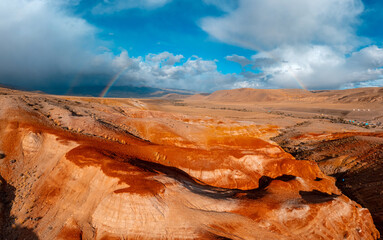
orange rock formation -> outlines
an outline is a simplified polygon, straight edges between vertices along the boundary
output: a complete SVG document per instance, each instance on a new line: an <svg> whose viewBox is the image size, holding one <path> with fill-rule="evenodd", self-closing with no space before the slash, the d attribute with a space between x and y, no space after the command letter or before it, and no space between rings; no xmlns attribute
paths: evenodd
<svg viewBox="0 0 383 240"><path fill-rule="evenodd" d="M269 139L279 134L276 126L262 125L219 118L189 116L148 110L143 102L136 100L123 100L80 98L74 99L32 94L2 89L0 99L0 146L1 154L0 167L3 216L0 220L3 236L25 239L376 239L380 236L374 225L369 211L343 195L335 185L335 179L322 173L315 162L297 160Z"/></svg>

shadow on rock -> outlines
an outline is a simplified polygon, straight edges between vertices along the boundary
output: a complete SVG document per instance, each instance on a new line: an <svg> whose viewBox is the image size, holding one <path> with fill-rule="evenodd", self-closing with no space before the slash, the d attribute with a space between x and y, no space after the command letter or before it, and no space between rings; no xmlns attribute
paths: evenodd
<svg viewBox="0 0 383 240"><path fill-rule="evenodd" d="M15 196L15 190L17 190L13 186L8 184L4 178L0 174L0 239L5 240L38 240L37 235L30 229L19 225L15 223L14 216L11 216L12 201L14 200Z"/></svg>

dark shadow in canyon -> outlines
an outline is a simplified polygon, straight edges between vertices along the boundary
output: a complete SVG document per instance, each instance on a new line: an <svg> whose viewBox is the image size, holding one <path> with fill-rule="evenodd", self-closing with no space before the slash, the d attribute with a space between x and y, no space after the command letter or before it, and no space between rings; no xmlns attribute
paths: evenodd
<svg viewBox="0 0 383 240"><path fill-rule="evenodd" d="M129 163L146 171L161 173L165 174L165 175L178 181L185 187L192 192L209 197L217 199L238 198L254 199L258 199L264 197L267 193L267 188L271 182L277 180L287 182L296 179L296 177L292 175L284 175L274 178L266 176L262 176L259 180L259 184L258 188L246 190L236 189L232 189L216 187L205 184L197 180L189 175L185 172L175 167L167 166L160 164L142 160L138 159L129 159L128 161ZM319 192L311 196L311 195L307 198L315 202L314 198L320 199L316 201L324 202L332 200L338 196L336 195L332 195L323 197L323 193Z"/></svg>

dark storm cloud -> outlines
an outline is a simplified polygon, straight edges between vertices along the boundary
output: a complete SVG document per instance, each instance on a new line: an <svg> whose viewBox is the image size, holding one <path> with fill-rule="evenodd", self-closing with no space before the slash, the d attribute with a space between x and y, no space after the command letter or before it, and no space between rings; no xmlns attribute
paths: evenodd
<svg viewBox="0 0 383 240"><path fill-rule="evenodd" d="M14 85L30 85L44 82L59 74L72 74L88 70L92 63L94 55L89 47L92 43L97 30L82 19L77 17L71 16L64 11L61 4L38 0L33 1L19 0L4 0L0 2L0 67L1 81L4 82L6 76L12 76Z"/></svg>

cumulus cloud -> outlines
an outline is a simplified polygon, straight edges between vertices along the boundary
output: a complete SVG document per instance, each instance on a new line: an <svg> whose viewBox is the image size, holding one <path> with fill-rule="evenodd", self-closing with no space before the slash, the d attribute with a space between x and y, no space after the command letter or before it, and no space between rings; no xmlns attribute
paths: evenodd
<svg viewBox="0 0 383 240"><path fill-rule="evenodd" d="M382 77L382 49L374 45L368 46L370 40L359 37L355 32L359 23L359 15L365 10L361 0L329 0L317 1L295 0L288 1L282 0L239 0L238 8L232 8L226 15L219 17L209 17L202 20L201 27L213 37L223 42L257 51L250 59L241 56L235 55L226 56L226 60L236 62L242 66L242 79L232 84L236 87L290 88L299 88L303 86L312 89L330 89L348 86L376 85ZM364 45L369 47L360 48Z"/></svg>
<svg viewBox="0 0 383 240"><path fill-rule="evenodd" d="M377 79L381 78L383 73L383 50L375 45L367 47L355 52L348 56L340 51L334 51L331 47L327 46L309 45L311 46L289 47L276 48L270 51L258 53L251 57L249 65L254 69L260 70L261 74L248 74L248 71L243 74L246 78L238 84L250 86L282 88L299 88L303 86L312 89L328 89L341 88L347 86L357 86L364 82L374 83L378 83ZM239 58L239 65L243 62L243 58Z"/></svg>
<svg viewBox="0 0 383 240"><path fill-rule="evenodd" d="M201 27L212 36L224 42L244 47L255 50L268 50L283 45L293 45L305 43L309 43L339 45L343 46L345 45L354 44L359 41L355 34L354 26L358 22L357 17L363 10L363 5L361 0L328 0L318 1L296 0L284 1L286 0L239 0L239 6L222 17L209 17L202 20Z"/></svg>
<svg viewBox="0 0 383 240"><path fill-rule="evenodd" d="M184 57L183 55L174 55L168 52L163 52L159 54L148 54L146 57L146 61L148 62L152 62L155 64L159 64L159 66L166 65L173 65L181 61Z"/></svg>
<svg viewBox="0 0 383 240"><path fill-rule="evenodd" d="M173 0L119 0L104 0L103 3L99 3L99 4L95 6L92 12L96 14L109 14L117 12L124 10L135 8L148 9L153 9L161 7L172 1Z"/></svg>
<svg viewBox="0 0 383 240"><path fill-rule="evenodd" d="M217 90L221 88L231 88L234 81L239 77L234 74L223 74L217 71L217 66L215 61L210 61L194 56L186 59L181 55L175 55L168 52L164 52L157 54L150 53L144 57L130 57L127 51L125 50L112 61L110 67L116 72L123 71L117 85L132 85L141 84L149 86L165 88L174 88L189 89L201 91L208 91Z"/></svg>

